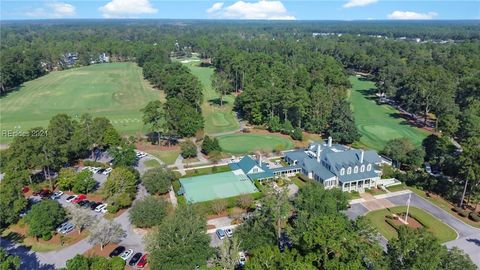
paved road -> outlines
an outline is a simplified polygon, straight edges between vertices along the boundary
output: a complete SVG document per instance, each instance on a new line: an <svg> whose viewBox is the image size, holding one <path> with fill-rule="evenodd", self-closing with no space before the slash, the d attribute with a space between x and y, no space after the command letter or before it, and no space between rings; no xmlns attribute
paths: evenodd
<svg viewBox="0 0 480 270"><path fill-rule="evenodd" d="M436 206L413 193L412 192L411 205L415 207L420 208L431 214L454 229L458 235L458 239L445 243L446 246L450 248L455 246L461 249L467 253L475 264L480 268L480 229L471 226L463 222ZM355 203L345 213L349 218L354 219L367 213L368 209L361 203ZM409 195L407 193L384 198L385 199L396 205L405 205Z"/></svg>

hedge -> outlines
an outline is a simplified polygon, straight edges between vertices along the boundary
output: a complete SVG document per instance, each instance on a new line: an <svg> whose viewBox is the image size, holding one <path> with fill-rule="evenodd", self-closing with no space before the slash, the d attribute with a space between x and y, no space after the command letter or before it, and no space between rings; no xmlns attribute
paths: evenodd
<svg viewBox="0 0 480 270"><path fill-rule="evenodd" d="M105 168L110 167L106 164L101 162L89 160L84 160L83 162L84 166L88 166L97 167Z"/></svg>
<svg viewBox="0 0 480 270"><path fill-rule="evenodd" d="M480 216L478 215L474 212L470 212L469 217L470 219L476 222L480 222Z"/></svg>

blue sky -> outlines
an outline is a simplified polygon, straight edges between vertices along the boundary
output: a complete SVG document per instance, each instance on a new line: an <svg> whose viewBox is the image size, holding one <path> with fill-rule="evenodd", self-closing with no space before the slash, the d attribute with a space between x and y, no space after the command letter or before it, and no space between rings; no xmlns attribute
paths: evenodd
<svg viewBox="0 0 480 270"><path fill-rule="evenodd" d="M296 0L281 1L271 0L242 1L178 0L174 1L154 0L46 0L31 1L27 0L1 0L1 20L69 18L156 18L179 19L258 19L273 20L277 19L288 20L356 20L423 19L427 20L434 19L438 20L453 19L480 19L480 0L460 1L450 0L446 1L438 0L426 0L422 1L404 0Z"/></svg>

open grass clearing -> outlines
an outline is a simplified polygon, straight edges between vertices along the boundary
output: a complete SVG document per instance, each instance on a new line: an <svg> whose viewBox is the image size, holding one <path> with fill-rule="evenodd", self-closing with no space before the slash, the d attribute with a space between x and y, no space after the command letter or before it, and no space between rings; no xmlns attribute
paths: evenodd
<svg viewBox="0 0 480 270"><path fill-rule="evenodd" d="M442 243L456 239L457 233L450 227L433 216L422 210L418 208L410 206L409 212L414 218L424 226L426 230L430 232ZM373 211L366 214L366 216L378 230L383 236L389 240L397 237L398 235L396 229L386 222L386 217L392 214L396 214L405 213L408 208L405 206L398 206L395 207Z"/></svg>
<svg viewBox="0 0 480 270"><path fill-rule="evenodd" d="M195 176L205 175L223 172L231 171L230 166L228 165L224 165L220 166L215 166L203 168L195 169L190 169L186 170L186 176L190 176L188 177Z"/></svg>
<svg viewBox="0 0 480 270"><path fill-rule="evenodd" d="M161 165L158 161L154 159L149 159L151 160L146 160L144 163L145 166L149 168L157 168L161 166Z"/></svg>
<svg viewBox="0 0 480 270"><path fill-rule="evenodd" d="M387 142L392 139L405 137L410 139L414 144L419 146L425 137L428 136L428 132L412 126L405 120L400 117L400 112L389 105L378 105L375 101L375 92L371 90L375 88L374 82L365 80L354 76L349 77L352 87L349 97L353 111L356 125L361 135L361 137L357 146L365 147L377 150L382 150Z"/></svg>
<svg viewBox="0 0 480 270"><path fill-rule="evenodd" d="M235 96L232 94L224 96L223 102L223 106L220 106L220 96L213 88L211 82L211 77L214 71L214 68L208 67L202 67L198 66L198 62L189 62L187 65L190 69L193 75L197 76L203 87L203 96L202 111L205 121L205 134L213 134L233 131L237 130L240 126L236 117L233 107Z"/></svg>
<svg viewBox="0 0 480 270"><path fill-rule="evenodd" d="M231 134L231 135L218 136L219 143L224 152L235 154L252 153L256 151L261 151L270 152L274 150L281 150L290 149L294 147L292 141L275 135L251 134Z"/></svg>
<svg viewBox="0 0 480 270"><path fill-rule="evenodd" d="M145 151L153 155L163 161L166 165L170 165L175 163L175 161L178 157L180 154L181 150L178 148L174 148L171 150L154 150L152 149Z"/></svg>
<svg viewBox="0 0 480 270"><path fill-rule="evenodd" d="M142 71L135 63L121 62L123 63L111 63L99 64L53 72L31 81L24 83L19 89L0 98L0 123L3 130L26 131L34 127L46 127L51 117L60 113L65 113L77 120L83 113L89 113L93 116L102 116L108 118L119 132L130 135L144 131L140 109L144 107L149 101L157 99L164 100L163 92L152 88L143 78ZM8 143L14 138L1 136L0 143Z"/></svg>

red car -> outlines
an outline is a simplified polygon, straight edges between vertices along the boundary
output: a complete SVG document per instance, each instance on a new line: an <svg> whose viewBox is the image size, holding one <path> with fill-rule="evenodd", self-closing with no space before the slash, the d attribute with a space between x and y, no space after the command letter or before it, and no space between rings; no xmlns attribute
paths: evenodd
<svg viewBox="0 0 480 270"><path fill-rule="evenodd" d="M140 268L144 268L147 263L147 255L149 254L144 254L137 263L136 266L136 267Z"/></svg>
<svg viewBox="0 0 480 270"><path fill-rule="evenodd" d="M71 203L76 204L86 199L87 197L87 196L83 194L79 194L75 199L71 201Z"/></svg>

